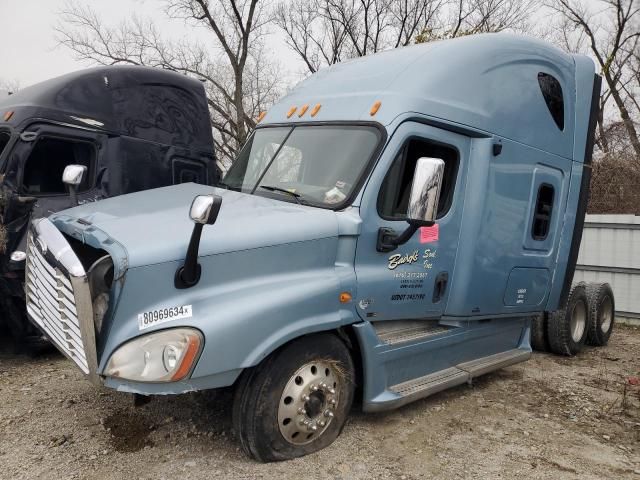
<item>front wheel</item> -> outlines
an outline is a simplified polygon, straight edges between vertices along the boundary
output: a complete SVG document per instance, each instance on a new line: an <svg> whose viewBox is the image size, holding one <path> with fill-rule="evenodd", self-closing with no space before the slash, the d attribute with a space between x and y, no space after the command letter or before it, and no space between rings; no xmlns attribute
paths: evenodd
<svg viewBox="0 0 640 480"><path fill-rule="evenodd" d="M337 336L330 334L319 334L298 339L272 354L258 366L244 373L236 389L233 413L234 428L245 453L259 461L280 461L302 456L315 452L331 444L341 432L351 407L354 394L354 366L348 349Z"/></svg>

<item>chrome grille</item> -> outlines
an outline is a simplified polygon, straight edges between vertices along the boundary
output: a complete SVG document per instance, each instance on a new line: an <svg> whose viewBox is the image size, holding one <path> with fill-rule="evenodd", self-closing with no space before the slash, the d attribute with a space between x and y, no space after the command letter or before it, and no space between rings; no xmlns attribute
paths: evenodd
<svg viewBox="0 0 640 480"><path fill-rule="evenodd" d="M50 264L35 244L33 236L31 233L28 239L28 250L26 280L27 311L33 321L37 323L63 353L76 363L81 370L87 375L90 371L87 357L83 344L81 330L73 287L71 282L59 267Z"/></svg>

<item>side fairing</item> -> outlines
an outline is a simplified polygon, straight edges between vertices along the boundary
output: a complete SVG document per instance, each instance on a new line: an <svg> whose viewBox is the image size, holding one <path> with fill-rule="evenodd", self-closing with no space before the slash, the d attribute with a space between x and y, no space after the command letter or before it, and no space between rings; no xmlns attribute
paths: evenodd
<svg viewBox="0 0 640 480"><path fill-rule="evenodd" d="M595 131L598 112L601 84L601 78L595 72L595 66L589 58L576 56L576 125L574 137L574 154L566 210L562 227L562 234L556 259L557 265L545 310L552 311L558 309L566 302L572 283L579 250L590 189L591 167L595 136Z"/></svg>

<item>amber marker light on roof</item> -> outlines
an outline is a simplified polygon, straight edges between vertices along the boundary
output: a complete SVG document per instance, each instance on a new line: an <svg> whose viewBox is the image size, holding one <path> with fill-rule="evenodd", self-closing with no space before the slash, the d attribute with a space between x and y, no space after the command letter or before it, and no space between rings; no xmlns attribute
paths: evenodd
<svg viewBox="0 0 640 480"><path fill-rule="evenodd" d="M352 295L348 292L342 292L340 295L340 302L343 303L349 303L352 299Z"/></svg>
<svg viewBox="0 0 640 480"><path fill-rule="evenodd" d="M260 123L264 118L267 112L265 111L264 111L260 113L257 119L257 123Z"/></svg>
<svg viewBox="0 0 640 480"><path fill-rule="evenodd" d="M310 114L312 116L310 117L315 117L320 110L321 108L321 104L316 104L313 108Z"/></svg>
<svg viewBox="0 0 640 480"><path fill-rule="evenodd" d="M381 100L380 102L379 100L375 102L371 108L370 112L370 116L374 116L377 113L381 106Z"/></svg>
<svg viewBox="0 0 640 480"><path fill-rule="evenodd" d="M306 104L302 106L300 111L298 115L300 117L302 117L307 111L310 105Z"/></svg>
<svg viewBox="0 0 640 480"><path fill-rule="evenodd" d="M297 108L296 106L292 106L287 113L287 118L289 118L296 112Z"/></svg>
<svg viewBox="0 0 640 480"><path fill-rule="evenodd" d="M12 117L14 113L14 111L8 111L4 114L3 118L5 122L10 120Z"/></svg>

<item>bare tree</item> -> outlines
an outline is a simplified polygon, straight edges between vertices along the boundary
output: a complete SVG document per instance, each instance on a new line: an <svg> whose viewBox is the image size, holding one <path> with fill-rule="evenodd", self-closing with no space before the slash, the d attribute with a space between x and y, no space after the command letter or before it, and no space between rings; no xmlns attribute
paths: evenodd
<svg viewBox="0 0 640 480"><path fill-rule="evenodd" d="M269 18L257 0L165 0L165 12L170 19L179 19L192 26L203 27L210 33L211 43L203 44L194 40L174 41L164 38L155 24L151 21L136 17L122 21L118 26L106 26L92 8L69 2L60 14L61 23L57 28L59 42L73 51L78 59L105 65L128 64L158 67L190 75L203 81L207 90L216 150L221 157L232 160L255 125L255 117L279 96L275 72L267 63L262 41Z"/></svg>
<svg viewBox="0 0 640 480"><path fill-rule="evenodd" d="M288 44L301 58L309 72L314 73L324 65L329 65L341 61L344 48L344 42L347 35L345 28L332 16L332 12L322 7L320 0L293 0L278 4L276 11L276 22L286 34L286 40Z"/></svg>
<svg viewBox="0 0 640 480"><path fill-rule="evenodd" d="M603 134L607 140L608 150L594 158L591 182L591 192L588 209L589 213L617 213L640 214L640 165L635 159L635 152L629 140L628 132L622 121L608 122L604 129Z"/></svg>
<svg viewBox="0 0 640 480"><path fill-rule="evenodd" d="M614 101L636 157L640 162L640 141L635 123L630 111L629 102L637 108L638 105L631 86L634 80L633 74L628 67L637 54L640 43L640 6L638 0L600 0L601 10L597 13L591 13L580 0L553 0L547 3L551 10L563 16L565 29L571 27L583 38L601 70L605 85L605 90L601 99L601 106L605 106L610 98ZM604 120L601 116L599 123L599 144L605 152L609 150L605 133Z"/></svg>
<svg viewBox="0 0 640 480"><path fill-rule="evenodd" d="M452 0L447 3L440 16L436 25L423 31L417 38L418 43L481 33L489 33L507 30L518 31L526 31L529 24L529 20L536 6L532 0Z"/></svg>
<svg viewBox="0 0 640 480"><path fill-rule="evenodd" d="M284 31L288 44L301 58L309 71L313 73L323 66L333 64L345 59L362 56L383 50L407 45L413 42L416 36L430 26L445 0L292 0L278 4L276 11L276 22Z"/></svg>
<svg viewBox="0 0 640 480"><path fill-rule="evenodd" d="M15 79L0 79L0 92L5 92L10 95L20 90L20 82Z"/></svg>

